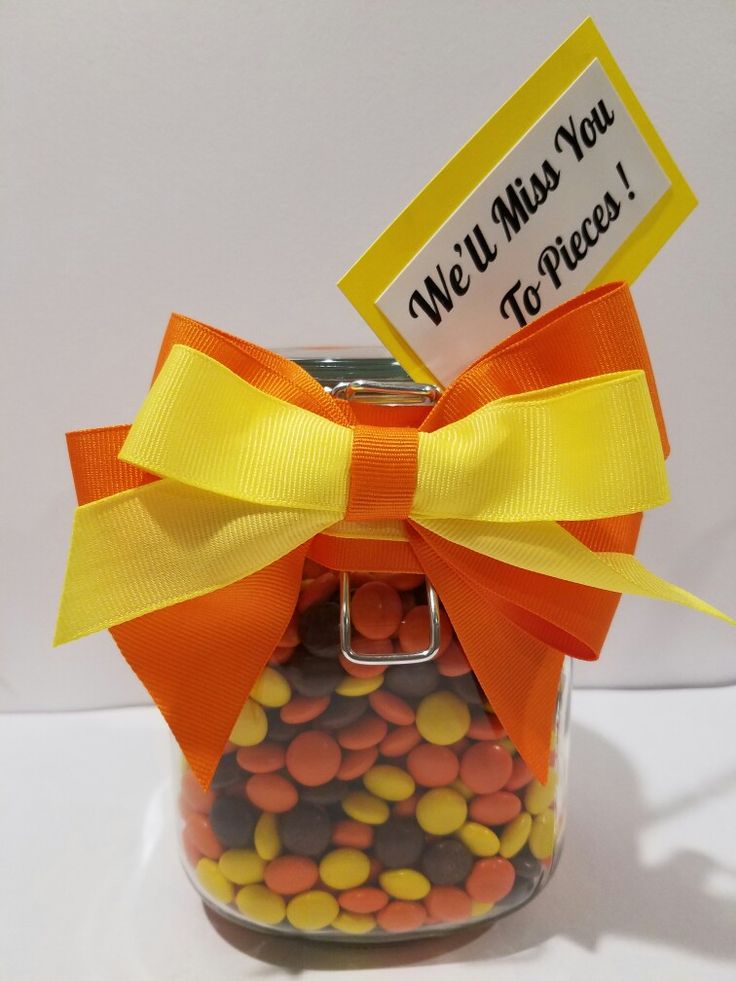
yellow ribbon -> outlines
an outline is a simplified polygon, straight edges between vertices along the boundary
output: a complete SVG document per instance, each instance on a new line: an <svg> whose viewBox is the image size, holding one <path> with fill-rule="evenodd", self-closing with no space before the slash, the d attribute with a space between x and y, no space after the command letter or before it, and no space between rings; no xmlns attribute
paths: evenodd
<svg viewBox="0 0 736 981"><path fill-rule="evenodd" d="M255 573L323 531L349 535L356 524L345 521L353 430L263 392L198 350L176 345L144 402L119 457L163 479L78 507L55 640L59 644L221 588ZM417 480L410 520L449 541L520 568L603 589L664 599L734 622L704 601L654 575L627 553L594 553L558 525L557 521L590 520L647 510L669 499L660 438L644 372L625 371L501 398L436 431L419 433ZM401 522L361 523L360 536L404 538Z"/></svg>

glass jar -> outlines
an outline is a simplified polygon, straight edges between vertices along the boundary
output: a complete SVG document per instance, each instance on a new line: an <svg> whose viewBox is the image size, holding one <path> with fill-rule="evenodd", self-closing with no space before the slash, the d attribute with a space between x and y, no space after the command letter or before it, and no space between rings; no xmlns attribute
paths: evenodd
<svg viewBox="0 0 736 981"><path fill-rule="evenodd" d="M179 753L177 771L181 852L186 871L207 905L233 922L272 933L341 941L382 942L432 935L497 918L525 905L547 882L559 856L563 830L568 746L569 666L562 672L550 757L550 778L545 786L535 780L485 698L440 603L421 575L350 572L342 586L350 602L343 638L359 656L397 655L430 647L432 613L438 630L436 656L407 663L355 664L340 651L341 575L306 559L300 594L291 624L245 704L207 792L203 792ZM384 383L409 382L399 364L368 349L345 350L332 356L313 350L284 352L331 390L345 382L371 379L372 399L393 404L403 396L375 393Z"/></svg>

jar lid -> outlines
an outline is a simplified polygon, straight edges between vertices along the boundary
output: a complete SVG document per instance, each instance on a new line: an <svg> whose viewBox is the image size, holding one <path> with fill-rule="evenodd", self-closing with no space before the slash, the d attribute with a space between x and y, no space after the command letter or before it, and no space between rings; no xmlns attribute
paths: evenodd
<svg viewBox="0 0 736 981"><path fill-rule="evenodd" d="M384 349L379 347L347 347L324 346L280 349L277 353L297 363L323 385L330 387L339 382L346 382L364 379L375 381L391 380L396 381L410 380L408 375L401 365Z"/></svg>

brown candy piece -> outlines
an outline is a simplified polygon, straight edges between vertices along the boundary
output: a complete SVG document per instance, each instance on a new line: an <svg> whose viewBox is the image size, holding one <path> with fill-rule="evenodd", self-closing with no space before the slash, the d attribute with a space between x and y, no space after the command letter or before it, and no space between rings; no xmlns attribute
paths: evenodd
<svg viewBox="0 0 736 981"><path fill-rule="evenodd" d="M425 842L425 834L413 818L392 818L376 828L374 842L374 852L379 861L387 868L402 868L416 864L421 856Z"/></svg>
<svg viewBox="0 0 736 981"><path fill-rule="evenodd" d="M253 834L258 816L257 810L244 798L236 797L218 797L213 803L209 817L211 827L218 839L225 848L244 848L252 844Z"/></svg>
<svg viewBox="0 0 736 981"><path fill-rule="evenodd" d="M409 664L390 667L386 670L384 684L389 690L403 698L414 699L421 699L436 689L439 677L439 673L435 664L430 662L423 664Z"/></svg>
<svg viewBox="0 0 736 981"><path fill-rule="evenodd" d="M464 881L472 869L474 860L473 856L463 843L454 839L445 839L435 842L428 846L422 857L422 870L434 885L456 885Z"/></svg>
<svg viewBox="0 0 736 981"><path fill-rule="evenodd" d="M322 854L330 843L332 830L330 817L323 808L313 803L301 801L291 811L279 816L278 826L280 838L285 851L298 855L313 857Z"/></svg>
<svg viewBox="0 0 736 981"><path fill-rule="evenodd" d="M321 658L336 659L340 650L340 608L338 603L330 601L313 605L304 611L299 618L299 633L302 644L309 652Z"/></svg>

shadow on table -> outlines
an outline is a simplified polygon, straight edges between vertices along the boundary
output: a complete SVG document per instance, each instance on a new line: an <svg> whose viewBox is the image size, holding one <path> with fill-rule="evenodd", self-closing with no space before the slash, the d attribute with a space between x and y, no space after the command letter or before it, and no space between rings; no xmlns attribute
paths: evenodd
<svg viewBox="0 0 736 981"><path fill-rule="evenodd" d="M381 945L347 945L260 934L228 922L207 910L211 925L227 943L264 963L263 971L250 970L251 975L297 974L305 970L352 970L385 968L430 962L454 964L488 960L517 953L532 959L539 956L539 945L558 934L592 951L604 936L629 936L726 960L736 957L736 902L708 891L708 877L720 871L736 875L736 869L722 869L695 846L654 867L641 864L639 838L651 822L667 815L648 811L635 775L626 758L598 734L574 724L569 811L565 851L553 880L527 907L489 926L478 926L439 937ZM718 789L703 788L701 793L678 806L687 807Z"/></svg>

